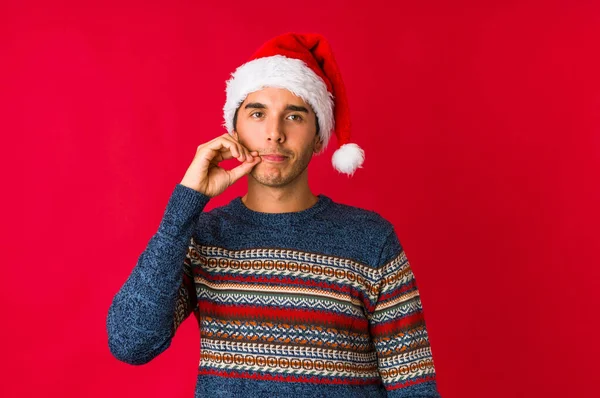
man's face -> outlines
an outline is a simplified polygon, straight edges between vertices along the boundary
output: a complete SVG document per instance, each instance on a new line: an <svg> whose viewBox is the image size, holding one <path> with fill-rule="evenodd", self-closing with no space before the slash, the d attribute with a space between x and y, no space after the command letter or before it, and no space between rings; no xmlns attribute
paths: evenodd
<svg viewBox="0 0 600 398"><path fill-rule="evenodd" d="M260 183L267 186L278 187L287 185L306 171L313 154L321 149L322 144L316 131L316 116L310 106L298 96L285 89L269 87L249 94L239 108L237 116L236 130L234 134L242 145L252 151L258 151L263 160L253 168L250 175ZM275 156L270 159L268 155Z"/></svg>

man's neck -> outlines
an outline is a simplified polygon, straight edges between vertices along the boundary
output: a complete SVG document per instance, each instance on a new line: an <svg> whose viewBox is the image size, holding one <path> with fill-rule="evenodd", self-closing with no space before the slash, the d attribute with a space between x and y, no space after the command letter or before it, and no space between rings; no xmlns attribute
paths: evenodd
<svg viewBox="0 0 600 398"><path fill-rule="evenodd" d="M270 187L260 184L255 181L252 183L249 176L247 193L242 197L242 201L247 208L254 211L266 213L275 213L296 212L308 209L318 202L318 197L313 194L310 189L306 180L301 180L294 184L290 184L284 187Z"/></svg>

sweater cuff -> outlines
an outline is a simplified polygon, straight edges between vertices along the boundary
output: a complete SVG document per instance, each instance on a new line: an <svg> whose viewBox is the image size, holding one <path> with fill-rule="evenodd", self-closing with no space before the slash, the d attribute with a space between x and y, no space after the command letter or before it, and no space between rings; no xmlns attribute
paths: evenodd
<svg viewBox="0 0 600 398"><path fill-rule="evenodd" d="M181 184L177 184L172 192L159 227L160 232L175 238L185 232L191 223L195 222L211 198L206 195Z"/></svg>

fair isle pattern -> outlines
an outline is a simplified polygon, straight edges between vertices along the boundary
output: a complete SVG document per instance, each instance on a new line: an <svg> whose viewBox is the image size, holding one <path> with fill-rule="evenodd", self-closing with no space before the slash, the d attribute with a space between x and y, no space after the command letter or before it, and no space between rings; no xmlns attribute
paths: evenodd
<svg viewBox="0 0 600 398"><path fill-rule="evenodd" d="M322 383L372 384L381 379L389 390L433 379L434 369L418 291L409 265L403 251L379 269L348 259L295 250L271 248L236 250L200 245L192 238L184 264L185 272L176 308L175 327L193 311L199 322L201 337L199 373L235 377L247 377L270 380L307 381Z"/></svg>
<svg viewBox="0 0 600 398"><path fill-rule="evenodd" d="M218 291L237 291L242 295L248 294L254 297L260 297L264 292L267 298L269 292L275 292L282 295L289 294L291 299L295 296L304 297L317 296L317 297L311 305L316 304L321 300L331 301L333 304L340 303L339 310L342 311L344 307L353 306L360 308L361 304L359 300L345 295L333 292L324 293L317 289L313 288L291 287L282 287L278 289L274 286L251 285L239 283L213 283L203 277L197 276L195 281L211 290ZM304 305L306 300L299 305ZM354 314L360 315L360 310L359 312Z"/></svg>
<svg viewBox="0 0 600 398"><path fill-rule="evenodd" d="M316 347L324 349L333 349L356 354L372 352L372 344L369 338L363 334L329 327L325 328L317 325L310 325L278 324L271 322L257 322L253 320L240 320L236 322L231 322L227 320L220 320L207 316L202 318L202 328L205 339L218 339L229 338L237 340L245 339L249 334L253 336L252 342L285 344L291 342L298 342L311 347Z"/></svg>
<svg viewBox="0 0 600 398"><path fill-rule="evenodd" d="M372 338L378 353L379 363L379 370L382 378L392 389L399 388L412 384L408 380L415 379L432 380L435 376L434 366L419 293L415 279L403 249L398 255L381 268L381 283L380 292L374 312L370 319L373 326L371 330Z"/></svg>
<svg viewBox="0 0 600 398"><path fill-rule="evenodd" d="M359 317L362 313L357 307L338 302L326 297L320 298L303 297L299 295L286 297L295 289L276 288L272 288L268 291L264 289L262 295L259 289L254 290L249 287L247 291L240 292L235 290L241 288L235 284L236 289L228 289L230 285L220 286L217 291L208 290L214 288L209 285L202 285L204 278L194 278L197 285L197 291L198 298L212 301L216 303L229 304L239 304L293 308L309 308L347 314L347 315ZM272 294L277 294L277 297L273 297Z"/></svg>
<svg viewBox="0 0 600 398"><path fill-rule="evenodd" d="M376 363L359 364L355 361L327 360L300 357L295 352L288 356L260 355L253 354L225 353L202 348L202 359L206 366L224 370L280 373L293 376L297 375L304 376L320 376L326 378L342 379L351 378L361 380L364 384L375 381L379 375Z"/></svg>
<svg viewBox="0 0 600 398"><path fill-rule="evenodd" d="M357 288L366 288L372 294L377 295L373 285L379 278L380 272L370 267L352 260L287 249L252 249L237 251L232 251L217 247L199 246L193 239L188 255L192 261L219 272L243 275L281 275L285 276L301 274L312 273L314 278L324 280L336 278L341 279L345 278Z"/></svg>
<svg viewBox="0 0 600 398"><path fill-rule="evenodd" d="M332 360L341 358L345 360L359 362L372 363L376 356L374 352L365 353L358 353L350 351L345 351L328 349L324 349L316 347L288 346L277 344L247 343L203 339L203 348L221 351L236 352L240 353L252 352L256 354L275 355L281 355L285 356L298 355L317 358L318 359Z"/></svg>
<svg viewBox="0 0 600 398"><path fill-rule="evenodd" d="M376 313L371 318L372 322L380 323L386 321L390 321L407 315L414 312L422 311L422 307L421 303L420 298L417 293L412 293L411 295L405 303L405 305L390 309L387 311L380 311Z"/></svg>

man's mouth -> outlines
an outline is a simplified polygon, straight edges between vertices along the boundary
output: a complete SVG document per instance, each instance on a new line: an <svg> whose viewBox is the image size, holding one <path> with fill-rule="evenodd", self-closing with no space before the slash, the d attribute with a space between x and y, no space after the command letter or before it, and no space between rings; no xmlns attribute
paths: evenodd
<svg viewBox="0 0 600 398"><path fill-rule="evenodd" d="M265 159L272 162L281 162L287 159L287 157L280 155L262 155L261 158Z"/></svg>

